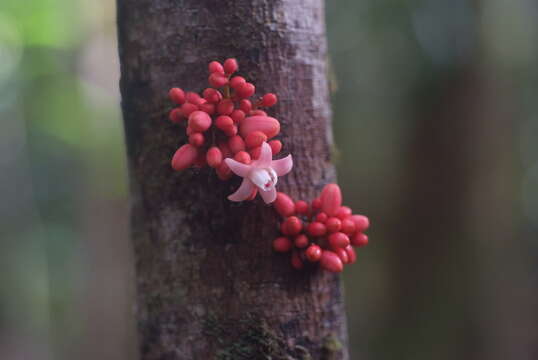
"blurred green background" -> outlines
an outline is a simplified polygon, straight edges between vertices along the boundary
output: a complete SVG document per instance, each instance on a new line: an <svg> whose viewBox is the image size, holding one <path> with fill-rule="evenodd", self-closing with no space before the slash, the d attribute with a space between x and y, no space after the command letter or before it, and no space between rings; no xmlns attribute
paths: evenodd
<svg viewBox="0 0 538 360"><path fill-rule="evenodd" d="M327 20L332 73L335 140L340 154L337 161L340 183L351 207L372 217L371 244L359 254L360 263L345 270L345 281L352 359L538 359L538 350L538 110L538 4L530 0L409 0L340 0L327 3ZM119 104L114 2L103 0L1 0L0 5L0 257L0 359L134 359L129 297L132 291L129 247L127 238L128 200L123 135Z"/></svg>

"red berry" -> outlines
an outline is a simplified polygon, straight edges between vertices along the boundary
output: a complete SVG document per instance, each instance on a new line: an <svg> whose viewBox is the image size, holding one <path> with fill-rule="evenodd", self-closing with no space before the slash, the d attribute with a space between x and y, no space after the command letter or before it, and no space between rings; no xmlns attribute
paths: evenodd
<svg viewBox="0 0 538 360"><path fill-rule="evenodd" d="M245 83L246 83L246 81L243 77L239 76L234 76L230 81L229 83L232 88L235 89Z"/></svg>
<svg viewBox="0 0 538 360"><path fill-rule="evenodd" d="M318 222L313 222L309 224L307 228L307 232L311 235L315 237L317 237L325 235L327 230L325 224Z"/></svg>
<svg viewBox="0 0 538 360"><path fill-rule="evenodd" d="M328 232L332 233L340 231L341 227L341 220L335 217L331 217L329 218L328 218L325 224L326 224Z"/></svg>
<svg viewBox="0 0 538 360"><path fill-rule="evenodd" d="M232 176L233 175L231 170L227 165L225 162L222 162L220 166L216 168L216 172L219 178L224 181L230 179Z"/></svg>
<svg viewBox="0 0 538 360"><path fill-rule="evenodd" d="M236 135L229 138L228 143L230 149L233 154L235 154L241 151L245 151L245 145L244 140L238 135Z"/></svg>
<svg viewBox="0 0 538 360"><path fill-rule="evenodd" d="M300 214L305 215L307 214L309 209L308 204L308 203L302 200L300 200L295 203L296 212Z"/></svg>
<svg viewBox="0 0 538 360"><path fill-rule="evenodd" d="M347 264L349 261L348 253L342 248L336 248L332 250L337 254L338 258L339 257L343 264Z"/></svg>
<svg viewBox="0 0 538 360"><path fill-rule="evenodd" d="M199 108L195 105L190 103L184 103L181 107L181 112L182 116L188 118L192 112L199 110L197 109Z"/></svg>
<svg viewBox="0 0 538 360"><path fill-rule="evenodd" d="M288 217L294 214L295 212L295 205L293 201L287 194L278 191L276 199L273 203L273 205L276 211L283 217Z"/></svg>
<svg viewBox="0 0 538 360"><path fill-rule="evenodd" d="M215 112L215 105L211 103L207 102L203 103L198 106L200 110L205 112L209 115L213 115Z"/></svg>
<svg viewBox="0 0 538 360"><path fill-rule="evenodd" d="M217 117L215 121L215 126L221 130L224 131L228 130L234 126L233 119L232 121L231 117L224 115L220 115L222 116Z"/></svg>
<svg viewBox="0 0 538 360"><path fill-rule="evenodd" d="M333 252L328 250L323 250L321 255L320 262L320 266L325 269L332 272L342 272L343 268L343 264L341 260L336 253Z"/></svg>
<svg viewBox="0 0 538 360"><path fill-rule="evenodd" d="M218 104L217 108L217 112L222 115L230 115L234 110L234 103L229 99L224 99Z"/></svg>
<svg viewBox="0 0 538 360"><path fill-rule="evenodd" d="M304 234L298 234L294 241L295 246L299 248L304 248L308 246L309 242L309 241L308 237Z"/></svg>
<svg viewBox="0 0 538 360"><path fill-rule="evenodd" d="M274 118L265 116L249 116L244 119L241 123L240 134L245 138L252 132L257 131L261 131L266 135L268 139L272 138L277 135L280 131L280 124L278 120Z"/></svg>
<svg viewBox="0 0 538 360"><path fill-rule="evenodd" d="M228 78L222 74L218 73L215 72L210 75L208 79L210 85L215 88L220 88L224 86L228 83Z"/></svg>
<svg viewBox="0 0 538 360"><path fill-rule="evenodd" d="M294 251L292 254L291 259L291 263L294 268L298 270L302 269L304 265L300 257L298 252Z"/></svg>
<svg viewBox="0 0 538 360"><path fill-rule="evenodd" d="M224 130L225 135L229 136L230 137L236 136L238 132L238 128L237 125L233 125L233 126Z"/></svg>
<svg viewBox="0 0 538 360"><path fill-rule="evenodd" d="M202 133L198 132L190 134L189 137L189 143L194 146L199 147L203 145L205 140L204 136Z"/></svg>
<svg viewBox="0 0 538 360"><path fill-rule="evenodd" d="M349 218L355 223L356 229L358 232L362 232L369 228L369 220L366 216L360 215L353 215Z"/></svg>
<svg viewBox="0 0 538 360"><path fill-rule="evenodd" d="M244 151L239 151L239 152L235 154L234 159L239 162L246 164L250 164L251 160L251 159L250 155L246 152Z"/></svg>
<svg viewBox="0 0 538 360"><path fill-rule="evenodd" d="M242 84L235 89L236 93L237 96L242 99L248 98L255 94L255 86L251 83L246 83Z"/></svg>
<svg viewBox="0 0 538 360"><path fill-rule="evenodd" d="M355 223L351 220L351 219L347 218L343 220L342 221L341 231L347 234L348 235L350 235L354 233L356 229Z"/></svg>
<svg viewBox="0 0 538 360"><path fill-rule="evenodd" d="M342 220L347 218L352 215L352 209L346 206L341 206L338 210L336 216Z"/></svg>
<svg viewBox="0 0 538 360"><path fill-rule="evenodd" d="M355 250L352 246L348 246L343 250L345 250L347 254L349 259L348 263L351 264L355 263L357 258L357 256Z"/></svg>
<svg viewBox="0 0 538 360"><path fill-rule="evenodd" d="M351 239L351 244L354 246L360 247L364 246L368 244L369 240L368 236L363 233L359 232L358 232L354 234Z"/></svg>
<svg viewBox="0 0 538 360"><path fill-rule="evenodd" d="M317 222L325 223L326 222L328 218L326 214L323 212L321 212L317 214L316 218L315 218Z"/></svg>
<svg viewBox="0 0 538 360"><path fill-rule="evenodd" d="M261 105L265 107L270 107L276 104L277 102L277 97L276 95L272 93L267 93L269 94L265 94L262 99L262 103Z"/></svg>
<svg viewBox="0 0 538 360"><path fill-rule="evenodd" d="M213 61L209 63L208 69L210 73L218 73L222 74L224 73L224 69L222 65L218 62L217 61Z"/></svg>
<svg viewBox="0 0 538 360"><path fill-rule="evenodd" d="M306 249L305 254L306 257L309 261L314 262L319 261L321 257L322 253L322 249L317 245L316 244L312 244Z"/></svg>
<svg viewBox="0 0 538 360"><path fill-rule="evenodd" d="M337 184L327 184L323 189L320 197L321 201L321 207L324 212L329 216L335 216L341 205L342 201L342 197L340 189Z"/></svg>
<svg viewBox="0 0 538 360"><path fill-rule="evenodd" d="M237 60L233 58L229 58L224 62L223 67L226 74L231 74L235 73L238 69L238 65Z"/></svg>
<svg viewBox="0 0 538 360"><path fill-rule="evenodd" d="M233 111L230 115L231 118L233 119L234 123L238 124L245 118L245 114L242 110L236 109L237 110L233 110Z"/></svg>
<svg viewBox="0 0 538 360"><path fill-rule="evenodd" d="M294 216L289 216L291 217L286 218L282 224L281 227L281 232L286 235L296 235L300 233L302 229L302 223L300 219L298 217Z"/></svg>
<svg viewBox="0 0 538 360"><path fill-rule="evenodd" d="M171 163L174 170L179 171L187 168L193 165L198 155L198 149L190 144L185 144L178 149L175 153L172 159Z"/></svg>
<svg viewBox="0 0 538 360"><path fill-rule="evenodd" d="M250 113L252 108L252 102L251 104L250 100L244 99L242 101L241 99L239 106L242 111L246 114L248 114Z"/></svg>
<svg viewBox="0 0 538 360"><path fill-rule="evenodd" d="M171 100L172 101L179 105L183 104L186 100L184 91L180 88L171 88L169 92L169 97Z"/></svg>
<svg viewBox="0 0 538 360"><path fill-rule="evenodd" d="M282 147L282 142L279 140L272 140L267 143L270 145L272 152L273 155L275 155L279 153L281 151Z"/></svg>
<svg viewBox="0 0 538 360"><path fill-rule="evenodd" d="M258 110L252 110L249 115L252 116L267 116L267 113L265 111L257 109Z"/></svg>
<svg viewBox="0 0 538 360"><path fill-rule="evenodd" d="M259 131L254 131L249 133L246 137L245 142L246 147L250 149L253 148L260 146L267 140L267 137L263 132Z"/></svg>
<svg viewBox="0 0 538 360"><path fill-rule="evenodd" d="M191 129L196 132L203 132L207 130L211 125L211 118L206 112L200 111L194 111L189 115L188 124Z"/></svg>
<svg viewBox="0 0 538 360"><path fill-rule="evenodd" d="M221 151L218 147L214 146L210 148L209 148L206 154L206 159L209 166L215 168L221 165L221 164L223 160L223 156Z"/></svg>
<svg viewBox="0 0 538 360"><path fill-rule="evenodd" d="M341 232L336 232L328 236L328 238L329 244L334 248L344 248L349 245L350 245L350 241L349 237L345 234Z"/></svg>
<svg viewBox="0 0 538 360"><path fill-rule="evenodd" d="M218 90L211 88L206 88L203 92L203 96L204 98L207 102L215 104L222 100L222 95Z"/></svg>
<svg viewBox="0 0 538 360"><path fill-rule="evenodd" d="M182 119L182 113L180 108L175 108L171 110L169 114L169 120L173 123L180 123Z"/></svg>
<svg viewBox="0 0 538 360"><path fill-rule="evenodd" d="M185 95L186 101L193 104L198 105L202 104L201 103L202 98L197 93L193 92L187 92Z"/></svg>
<svg viewBox="0 0 538 360"><path fill-rule="evenodd" d="M292 247L292 243L290 239L286 237L277 237L273 242L273 249L278 252L286 252L290 251Z"/></svg>

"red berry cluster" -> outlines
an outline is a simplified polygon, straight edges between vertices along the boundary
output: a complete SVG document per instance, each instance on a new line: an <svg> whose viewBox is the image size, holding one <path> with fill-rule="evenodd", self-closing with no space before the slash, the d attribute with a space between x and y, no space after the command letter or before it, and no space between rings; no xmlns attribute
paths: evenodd
<svg viewBox="0 0 538 360"><path fill-rule="evenodd" d="M287 194L279 192L273 206L284 219L279 227L283 236L276 238L273 242L273 249L278 252L292 252L290 264L297 269L302 269L306 262L314 263L318 262L323 269L333 272L342 272L344 264L351 264L355 262L357 256L354 247L360 247L368 244L368 237L363 233L369 226L369 220L366 216L353 214L350 208L342 205L342 198L339 186L335 184L329 184L324 187L319 198L314 199L311 204L301 200L294 202Z"/></svg>
<svg viewBox="0 0 538 360"><path fill-rule="evenodd" d="M247 164L259 157L262 143L278 135L280 131L280 124L277 119L267 116L266 112L260 109L271 107L277 103L277 96L272 93L268 93L253 101L249 99L254 96L256 89L254 85L248 82L242 76L231 76L238 71L238 62L234 59L228 59L222 64L213 60L209 65L209 87L204 90L201 95L195 92L186 92L179 88L172 88L169 93L170 99L179 106L171 110L169 117L173 123L178 123L186 122L186 133L188 137L188 144L182 145L175 153L172 160L172 167L178 171L194 166L201 167L208 165L215 169L220 179L227 180L232 176L232 172L223 160L227 158L233 158L238 161ZM279 153L282 148L282 143L278 140L272 140L267 143L271 146L273 155Z"/></svg>

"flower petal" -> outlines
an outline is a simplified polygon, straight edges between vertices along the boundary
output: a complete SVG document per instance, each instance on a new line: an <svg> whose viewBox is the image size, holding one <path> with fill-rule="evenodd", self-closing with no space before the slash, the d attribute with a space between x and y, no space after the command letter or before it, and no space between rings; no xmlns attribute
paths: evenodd
<svg viewBox="0 0 538 360"><path fill-rule="evenodd" d="M292 156L290 155L289 155L282 159L272 161L271 166L275 171L278 176L282 176L286 174L292 170L293 164Z"/></svg>
<svg viewBox="0 0 538 360"><path fill-rule="evenodd" d="M227 158L224 160L230 169L237 175L243 177L247 176L251 168L251 166L239 162L235 160L230 158Z"/></svg>
<svg viewBox="0 0 538 360"><path fill-rule="evenodd" d="M231 201L239 202L248 199L251 195L255 187L253 183L248 179L244 178L240 186L237 191L227 197Z"/></svg>
<svg viewBox="0 0 538 360"><path fill-rule="evenodd" d="M277 196L277 192L275 187L271 187L269 190L265 191L262 190L258 191L265 203L269 204L275 201Z"/></svg>
<svg viewBox="0 0 538 360"><path fill-rule="evenodd" d="M263 142L261 146L261 151L259 159L256 162L256 167L259 167L266 168L271 166L272 156L272 151L270 146L267 142Z"/></svg>

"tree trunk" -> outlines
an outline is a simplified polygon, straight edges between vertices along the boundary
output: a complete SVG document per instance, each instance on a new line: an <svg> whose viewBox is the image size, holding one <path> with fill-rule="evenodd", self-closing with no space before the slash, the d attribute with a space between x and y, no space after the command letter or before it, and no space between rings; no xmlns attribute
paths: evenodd
<svg viewBox="0 0 538 360"><path fill-rule="evenodd" d="M232 203L225 198L239 186L239 177L223 183L208 169L173 172L169 163L174 151L186 141L183 128L166 121L171 106L166 94L171 87L178 86L188 90L201 91L207 83L207 65L209 61L237 57L240 67L239 73L255 83L258 93L269 91L279 94L279 103L270 114L281 120L284 151L294 155L294 170L279 180L278 188L297 198L312 199L327 182L334 181L334 168L330 162L331 134L328 95L324 10L322 0L240 0L232 1L198 0L118 0L118 13L122 103L126 132L132 195L132 232L137 274L137 314L141 359L347 359L345 316L339 277L320 270L295 271L290 265L289 255L274 254L270 242L278 235L277 218L272 208L259 201Z"/></svg>

